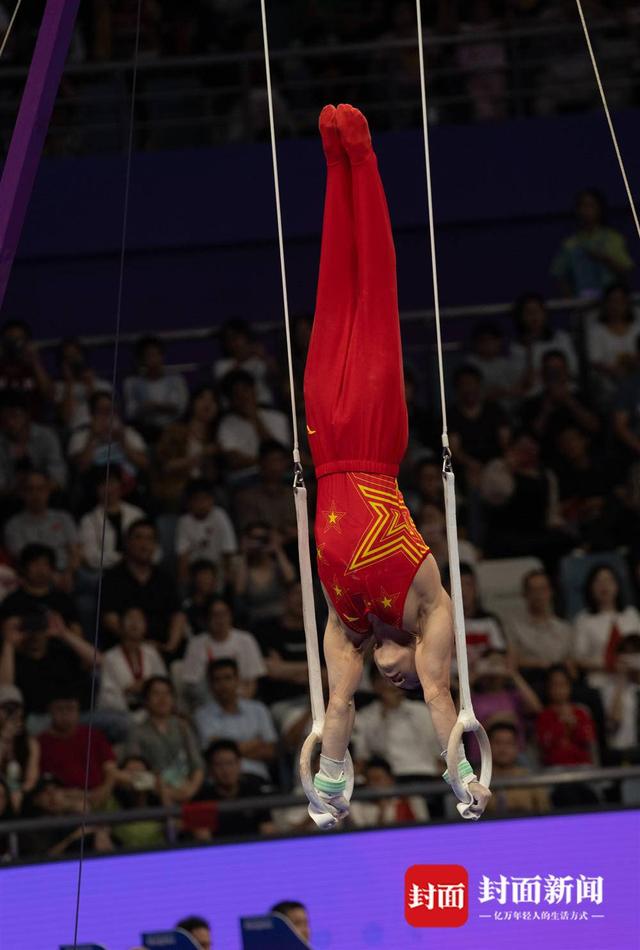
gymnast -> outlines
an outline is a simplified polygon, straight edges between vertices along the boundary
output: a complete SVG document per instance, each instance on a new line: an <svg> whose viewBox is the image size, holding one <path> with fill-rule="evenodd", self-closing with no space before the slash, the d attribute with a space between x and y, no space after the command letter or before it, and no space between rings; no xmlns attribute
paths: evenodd
<svg viewBox="0 0 640 950"><path fill-rule="evenodd" d="M319 126L328 169L317 302L304 382L307 428L318 484L315 530L318 569L329 611L324 640L330 695L325 721L319 770L313 782L325 810L309 805L310 816L324 829L347 816L345 757L354 722L354 696L361 679L365 658L371 646L378 669L397 687L411 690L421 685L444 757L457 714L449 689L453 638L452 609L433 556L415 527L395 480L407 445L408 432L396 283L395 252L386 200L365 116L349 105L327 106L321 112ZM491 793L478 781L459 744L459 774L469 797L460 811L464 818L477 819L483 812Z"/></svg>

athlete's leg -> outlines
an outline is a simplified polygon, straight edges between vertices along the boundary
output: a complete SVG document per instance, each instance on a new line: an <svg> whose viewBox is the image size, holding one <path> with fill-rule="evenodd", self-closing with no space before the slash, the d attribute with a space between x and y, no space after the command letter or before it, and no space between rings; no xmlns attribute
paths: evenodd
<svg viewBox="0 0 640 950"><path fill-rule="evenodd" d="M332 424L331 415L333 407L338 398L342 374L341 364L346 359L350 325L355 314L357 290L357 277L350 164L340 141L336 124L336 109L327 105L320 115L319 126L327 164L327 174L320 264L315 313L305 375L305 394L308 424L320 431L320 439L327 438Z"/></svg>
<svg viewBox="0 0 640 950"><path fill-rule="evenodd" d="M345 375L345 403L348 397L359 402L361 415L360 431L353 431L350 436L354 443L361 442L363 457L399 464L406 450L407 436L407 422L397 292L395 251L387 203L365 117L350 105L339 105L337 112L337 123L342 143L350 159L358 273L358 303L350 349L357 358L347 365L349 373ZM349 415L356 418L355 408Z"/></svg>
<svg viewBox="0 0 640 950"><path fill-rule="evenodd" d="M336 316L354 308L357 288L356 283L356 257L350 163L341 143L336 122L336 109L329 105L322 110L319 121L319 125L327 166L327 173L320 263L316 303L316 310L311 345L314 346L314 337L324 333L328 326L329 332L335 333Z"/></svg>

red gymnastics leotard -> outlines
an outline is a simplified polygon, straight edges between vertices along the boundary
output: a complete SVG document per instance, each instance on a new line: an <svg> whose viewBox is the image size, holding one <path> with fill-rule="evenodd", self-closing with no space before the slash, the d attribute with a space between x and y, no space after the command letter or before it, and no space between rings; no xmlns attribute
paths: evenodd
<svg viewBox="0 0 640 950"><path fill-rule="evenodd" d="M324 108L319 121L328 168L320 268L315 317L305 373L305 402L309 440L318 481L315 529L320 579L343 623L357 634L369 634L371 613L391 626L401 627L406 596L416 572L429 550L414 525L395 480L407 446L408 432L396 283L395 252L385 196L365 117L348 105Z"/></svg>

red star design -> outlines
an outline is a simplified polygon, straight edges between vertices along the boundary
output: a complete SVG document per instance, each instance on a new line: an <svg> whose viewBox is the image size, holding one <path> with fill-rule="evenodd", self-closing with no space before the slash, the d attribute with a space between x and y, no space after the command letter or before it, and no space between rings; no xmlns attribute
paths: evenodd
<svg viewBox="0 0 640 950"><path fill-rule="evenodd" d="M332 500L330 508L322 511L322 515L327 519L324 528L325 532L334 528L338 533L341 533L340 523L347 513L338 510L335 500Z"/></svg>

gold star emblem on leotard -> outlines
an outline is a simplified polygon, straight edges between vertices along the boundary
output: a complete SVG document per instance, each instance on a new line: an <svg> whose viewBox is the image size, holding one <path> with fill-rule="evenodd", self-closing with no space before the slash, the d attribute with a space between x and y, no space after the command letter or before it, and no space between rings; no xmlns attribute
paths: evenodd
<svg viewBox="0 0 640 950"><path fill-rule="evenodd" d="M317 546L316 549L317 559L319 563L325 560L324 553L324 549L326 545L324 543Z"/></svg>
<svg viewBox="0 0 640 950"><path fill-rule="evenodd" d="M347 513L337 509L336 500L332 500L329 510L323 510L322 514L326 519L324 529L326 531L334 529L339 533L341 533L340 523Z"/></svg>
<svg viewBox="0 0 640 950"><path fill-rule="evenodd" d="M385 589L381 587L379 602L382 607L387 610L391 609L395 604L399 596L399 593L391 594L387 593Z"/></svg>
<svg viewBox="0 0 640 950"><path fill-rule="evenodd" d="M344 588L341 587L336 577L334 577L332 588L335 595L338 599L342 597L345 592Z"/></svg>
<svg viewBox="0 0 640 950"><path fill-rule="evenodd" d="M358 543L346 573L349 574L397 554L403 554L413 565L419 565L429 549L413 524L407 509L397 488L393 490L375 481L374 477L350 476L371 513L371 518L367 527Z"/></svg>

